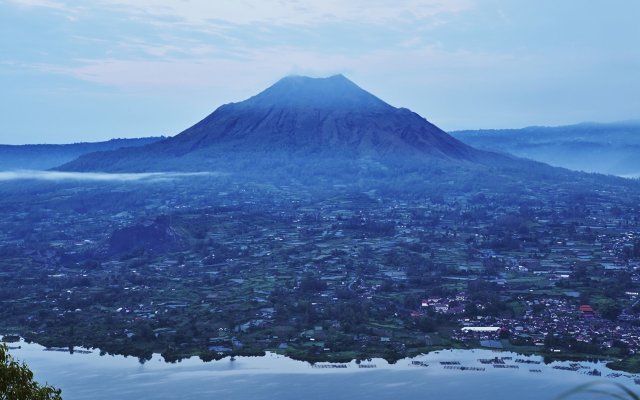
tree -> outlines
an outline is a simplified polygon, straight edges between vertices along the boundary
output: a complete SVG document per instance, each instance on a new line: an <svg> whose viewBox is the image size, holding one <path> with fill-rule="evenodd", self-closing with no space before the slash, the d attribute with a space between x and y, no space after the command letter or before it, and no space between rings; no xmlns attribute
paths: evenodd
<svg viewBox="0 0 640 400"><path fill-rule="evenodd" d="M301 291L307 293L313 293L321 291L326 290L327 286L326 282L325 282L320 279L316 278L311 274L307 272L301 281L300 286Z"/></svg>
<svg viewBox="0 0 640 400"><path fill-rule="evenodd" d="M29 368L23 363L21 364L14 360L12 356L8 353L8 347L4 344L0 344L0 400L61 400L61 390L47 385L42 386L33 380L33 374Z"/></svg>
<svg viewBox="0 0 640 400"><path fill-rule="evenodd" d="M610 320L615 321L621 313L622 309L613 299L605 299L600 303L599 308L600 313L602 317Z"/></svg>

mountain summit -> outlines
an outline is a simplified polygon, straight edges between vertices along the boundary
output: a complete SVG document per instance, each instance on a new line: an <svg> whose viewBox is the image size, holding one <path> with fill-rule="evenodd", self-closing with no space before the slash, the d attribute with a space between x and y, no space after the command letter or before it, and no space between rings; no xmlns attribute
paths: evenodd
<svg viewBox="0 0 640 400"><path fill-rule="evenodd" d="M244 102L249 107L272 107L296 109L309 108L320 110L340 109L353 111L366 109L383 111L388 110L392 107L368 92L364 90L342 75L336 75L326 78L313 78L302 76L290 76L282 79L264 91Z"/></svg>
<svg viewBox="0 0 640 400"><path fill-rule="evenodd" d="M461 161L474 161L483 158L483 152L474 149L455 139L417 114L407 109L393 107L358 86L341 74L325 78L313 78L301 76L291 76L283 78L262 92L242 102L225 104L201 121L172 138L136 149L91 154L64 165L59 169L79 171L144 171L171 168L182 170L199 170L225 167L233 157L249 157L253 159L281 157L298 159L347 157L351 159L366 158L370 159L399 158L435 159Z"/></svg>

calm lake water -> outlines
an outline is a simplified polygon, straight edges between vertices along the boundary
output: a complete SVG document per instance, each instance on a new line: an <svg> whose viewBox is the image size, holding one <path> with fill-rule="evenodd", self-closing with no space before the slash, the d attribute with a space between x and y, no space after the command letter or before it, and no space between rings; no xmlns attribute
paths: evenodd
<svg viewBox="0 0 640 400"><path fill-rule="evenodd" d="M615 382L623 384L638 393L640 386L635 385L633 375L607 376L615 372L598 363L580 362L581 369L575 371L555 369L554 366L569 367L569 362L557 362L549 365L517 363L516 359L538 362L542 358L537 356L527 357L512 353L486 350L455 350L435 352L412 359L404 359L393 365L377 359L361 363L372 368L364 368L353 362L341 368L328 368L322 363L315 366L273 354L262 357L238 357L234 362L227 359L204 363L196 357L173 364L165 363L158 354L142 365L136 358L117 356L100 356L96 349L85 354L43 350L42 346L22 342L11 344L11 353L15 358L25 361L34 372L37 380L62 388L64 400L90 399L94 400L107 399L131 400L136 399L240 399L244 400L265 399L291 400L308 399L395 399L399 400L418 399L510 399L527 400L554 399L557 395L588 382ZM503 369L481 363L479 359L490 359L505 357ZM574 399L603 399L583 393L569 398ZM585 373L595 368L602 372L602 376L590 376ZM615 392L613 385L600 387ZM460 363L448 366L440 362ZM461 366L472 368L460 371ZM425 365L414 365L420 361Z"/></svg>

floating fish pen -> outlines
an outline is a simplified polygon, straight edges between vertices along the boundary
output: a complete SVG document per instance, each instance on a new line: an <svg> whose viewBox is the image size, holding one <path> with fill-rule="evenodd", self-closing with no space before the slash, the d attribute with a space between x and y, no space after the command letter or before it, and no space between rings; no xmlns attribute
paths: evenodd
<svg viewBox="0 0 640 400"><path fill-rule="evenodd" d="M445 366L449 366L460 365L460 362L456 361L441 361L440 364Z"/></svg>
<svg viewBox="0 0 640 400"><path fill-rule="evenodd" d="M502 356L504 357L499 357L503 360L511 360L514 358L510 356Z"/></svg>
<svg viewBox="0 0 640 400"><path fill-rule="evenodd" d="M429 364L423 361L412 360L411 365L416 366L420 366L425 367L429 366Z"/></svg>
<svg viewBox="0 0 640 400"><path fill-rule="evenodd" d="M582 365L578 363L571 363L570 366L576 368L576 370L579 369L589 369L590 367Z"/></svg>
<svg viewBox="0 0 640 400"><path fill-rule="evenodd" d="M528 371L535 373L542 373L542 370L540 369L531 369Z"/></svg>
<svg viewBox="0 0 640 400"><path fill-rule="evenodd" d="M577 371L579 368L572 366L557 365L552 367L553 369L571 371Z"/></svg>
<svg viewBox="0 0 640 400"><path fill-rule="evenodd" d="M70 352L70 351L69 347L48 347L42 350L44 351L48 351L65 352Z"/></svg>
<svg viewBox="0 0 640 400"><path fill-rule="evenodd" d="M515 361L516 363L533 364L541 364L541 361L537 361L524 359L516 359Z"/></svg>
<svg viewBox="0 0 640 400"><path fill-rule="evenodd" d="M347 368L348 367L347 364L314 364L313 363L312 368L327 369L343 368Z"/></svg>
<svg viewBox="0 0 640 400"><path fill-rule="evenodd" d="M478 359L479 362L483 364L505 364L505 362L503 359L496 357L495 358L489 359Z"/></svg>
<svg viewBox="0 0 640 400"><path fill-rule="evenodd" d="M519 369L519 366L517 365L511 365L497 364L493 364L493 367L496 368L513 369Z"/></svg>
<svg viewBox="0 0 640 400"><path fill-rule="evenodd" d="M446 365L445 364L444 369L458 370L463 371L485 371L485 368L481 367L469 367L457 365Z"/></svg>
<svg viewBox="0 0 640 400"><path fill-rule="evenodd" d="M634 378L634 383L640 385L640 378L636 378L635 380Z"/></svg>
<svg viewBox="0 0 640 400"><path fill-rule="evenodd" d="M584 374L592 376L601 376L602 374L599 370L595 369L585 372L584 373Z"/></svg>
<svg viewBox="0 0 640 400"><path fill-rule="evenodd" d="M377 365L373 364L359 364L358 367L361 368L369 369L373 368L377 368Z"/></svg>

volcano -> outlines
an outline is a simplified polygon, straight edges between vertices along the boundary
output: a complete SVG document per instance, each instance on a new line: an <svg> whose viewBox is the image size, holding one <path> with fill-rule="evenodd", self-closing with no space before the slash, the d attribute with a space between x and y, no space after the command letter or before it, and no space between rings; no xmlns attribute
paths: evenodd
<svg viewBox="0 0 640 400"><path fill-rule="evenodd" d="M95 153L83 156L57 169L69 171L136 172L142 171L181 170L199 171L223 168L232 164L234 159L251 159L260 164L259 160L284 157L288 160L330 159L335 158L382 160L388 159L437 160L472 163L481 162L491 154L473 148L457 140L419 115L405 108L396 108L361 88L341 74L325 78L313 78L301 76L285 77L262 92L244 101L222 105L204 119L176 136L140 148Z"/></svg>

